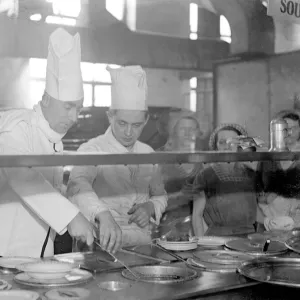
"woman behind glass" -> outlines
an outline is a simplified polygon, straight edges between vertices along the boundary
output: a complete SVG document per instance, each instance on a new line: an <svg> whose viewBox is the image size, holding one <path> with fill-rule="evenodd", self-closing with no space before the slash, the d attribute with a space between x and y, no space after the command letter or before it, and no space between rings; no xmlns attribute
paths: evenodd
<svg viewBox="0 0 300 300"><path fill-rule="evenodd" d="M192 211L192 194L182 192L182 188L186 186L187 181L192 183L196 175L202 168L202 164L184 164L178 165L174 164L161 166L166 190L168 194L168 204L160 226L160 233L162 234L169 230L169 228L164 229L162 228L175 219L191 215ZM188 112L179 112L177 116L172 118L169 124L169 137L167 143L161 148L156 151L172 151L187 152L201 150L199 146L201 141L199 138L202 134L198 120L194 115ZM174 229L174 235L180 234Z"/></svg>
<svg viewBox="0 0 300 300"><path fill-rule="evenodd" d="M230 235L238 235L255 232L254 226L256 219L257 204L256 189L256 172L242 163L237 162L235 163L215 163L200 171L196 176L193 187L194 197L192 222L194 232L196 236L209 235L223 236ZM210 150L235 152L239 150L237 145L228 143L229 140L241 135L247 136L247 132L240 126L236 124L226 124L218 126L211 136L210 141ZM206 231L205 224L209 227Z"/></svg>

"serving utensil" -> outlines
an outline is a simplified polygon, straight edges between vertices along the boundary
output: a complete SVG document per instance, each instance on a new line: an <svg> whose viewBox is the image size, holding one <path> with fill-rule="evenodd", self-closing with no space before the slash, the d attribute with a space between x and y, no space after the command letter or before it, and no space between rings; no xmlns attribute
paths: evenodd
<svg viewBox="0 0 300 300"><path fill-rule="evenodd" d="M119 259L113 254L108 251L103 249L99 242L95 239L94 238L94 243L98 246L104 251L110 255L114 260L114 262L118 262L126 268L137 280L139 280L142 274L140 274L132 270L129 266Z"/></svg>

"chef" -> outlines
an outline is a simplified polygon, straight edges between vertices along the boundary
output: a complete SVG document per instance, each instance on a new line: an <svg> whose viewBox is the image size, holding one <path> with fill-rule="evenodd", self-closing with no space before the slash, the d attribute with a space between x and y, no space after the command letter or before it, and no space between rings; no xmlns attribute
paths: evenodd
<svg viewBox="0 0 300 300"><path fill-rule="evenodd" d="M93 241L93 231L92 226L73 204L59 192L62 185L62 167L37 167L35 168L1 168L0 174L0 256L21 256L40 257L53 255L53 241L56 233L63 234L68 230L71 236L82 240L90 245ZM80 38L77 33L74 37L62 29L58 29L50 35L45 92L41 101L31 110L22 109L5 112L0 118L0 154L48 154L61 153L63 149L62 138L77 119L78 115L83 103L83 86L80 67L81 52L80 47Z"/></svg>
<svg viewBox="0 0 300 300"><path fill-rule="evenodd" d="M122 232L122 246L151 243L150 223L158 224L167 204L167 198L158 166L148 165L114 165L112 166L98 166L76 167L72 170L68 187L68 195L73 203L77 204L81 211L90 221L99 223L100 235L100 242L103 248L114 253L121 245L121 230ZM78 151L83 152L114 153L153 153L152 147L138 141L148 119L147 94L147 87L146 74L140 66L129 66L116 69L109 69L112 80L112 101L110 109L107 114L110 125L105 134L97 137L82 145Z"/></svg>

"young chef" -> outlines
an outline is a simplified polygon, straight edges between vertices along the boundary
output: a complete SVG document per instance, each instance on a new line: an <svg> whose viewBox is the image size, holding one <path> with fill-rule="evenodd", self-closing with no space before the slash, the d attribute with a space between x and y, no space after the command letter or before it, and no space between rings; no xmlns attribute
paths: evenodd
<svg viewBox="0 0 300 300"><path fill-rule="evenodd" d="M0 256L25 256L36 257L53 255L53 240L56 232L61 235L68 230L71 236L85 241L90 245L93 241L93 230L91 225L73 204L59 193L62 182L62 167L40 167L38 168L1 168L0 173ZM45 92L42 100L31 110L22 109L5 112L0 119L0 154L52 154L63 151L62 138L77 119L78 114L83 103L83 86L80 67L81 52L80 47L80 38L77 33L74 37L62 29L57 29L50 37L47 65L46 84Z"/></svg>
<svg viewBox="0 0 300 300"><path fill-rule="evenodd" d="M151 165L112 165L114 166L82 167L75 167L71 173L68 188L68 195L72 201L78 205L80 209L89 220L99 222L100 236L100 243L106 250L114 252L121 246L121 229L122 231L122 246L148 243L151 241L150 220L158 224L167 204L167 198L158 167ZM112 80L112 103L110 109L107 113L110 125L105 134L97 137L82 145L78 151L83 152L114 153L150 153L154 150L149 146L138 141L142 131L148 120L147 103L147 89L146 74L140 66L130 66L117 69L109 69Z"/></svg>

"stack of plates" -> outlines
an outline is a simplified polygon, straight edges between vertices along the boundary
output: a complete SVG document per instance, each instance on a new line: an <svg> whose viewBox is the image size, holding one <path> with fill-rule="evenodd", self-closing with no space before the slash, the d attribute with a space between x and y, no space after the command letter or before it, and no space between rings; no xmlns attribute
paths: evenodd
<svg viewBox="0 0 300 300"><path fill-rule="evenodd" d="M14 273L18 273L19 271L19 267L21 264L35 262L39 261L39 259L27 257L0 257L0 272L4 274Z"/></svg>
<svg viewBox="0 0 300 300"><path fill-rule="evenodd" d="M23 264L19 266L19 269L27 274L32 278L36 279L47 280L63 278L75 268L73 264L68 263L64 262L50 261L39 261L41 262L36 262Z"/></svg>
<svg viewBox="0 0 300 300"><path fill-rule="evenodd" d="M41 261L39 262L29 263L18 266L24 273L17 274L14 279L17 282L25 285L41 287L44 286L68 286L87 282L93 278L92 274L87 271L78 269L75 265L70 263L57 261Z"/></svg>
<svg viewBox="0 0 300 300"><path fill-rule="evenodd" d="M223 247L227 241L231 240L232 238L219 237L213 236L204 236L202 237L198 237L196 238L198 246L200 246L204 248L211 248L209 249Z"/></svg>
<svg viewBox="0 0 300 300"><path fill-rule="evenodd" d="M185 241L178 241L180 242L174 241L167 241L158 239L156 240L157 244L158 244L168 250L175 251L185 251L192 250L197 248L197 240Z"/></svg>
<svg viewBox="0 0 300 300"><path fill-rule="evenodd" d="M205 250L203 251L198 251L193 254L195 258L188 258L187 263L191 266L200 268L206 271L225 273L235 272L240 264L244 262L252 259L253 257L247 254L242 253L233 251L219 250Z"/></svg>

